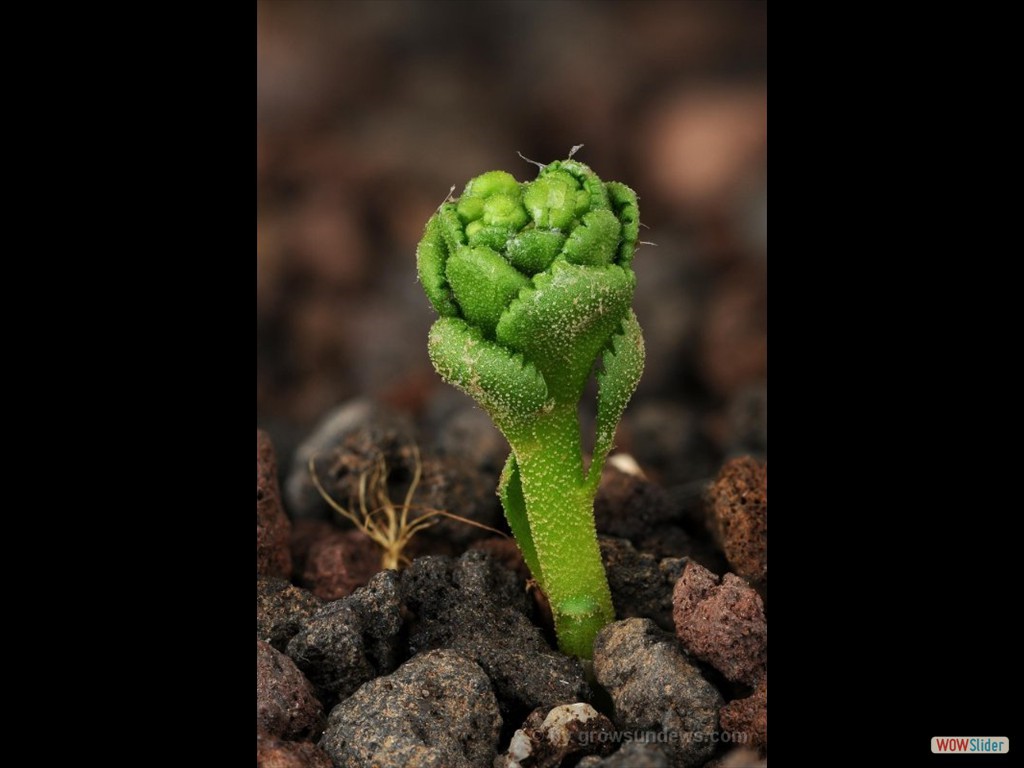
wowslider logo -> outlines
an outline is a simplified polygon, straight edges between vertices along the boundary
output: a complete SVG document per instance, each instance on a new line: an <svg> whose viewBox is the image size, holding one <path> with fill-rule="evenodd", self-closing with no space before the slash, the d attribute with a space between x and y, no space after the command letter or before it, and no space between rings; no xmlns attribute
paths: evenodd
<svg viewBox="0 0 1024 768"><path fill-rule="evenodd" d="M1009 752L1009 741L1007 737L932 737L931 742L931 752L937 754L1004 754Z"/></svg>

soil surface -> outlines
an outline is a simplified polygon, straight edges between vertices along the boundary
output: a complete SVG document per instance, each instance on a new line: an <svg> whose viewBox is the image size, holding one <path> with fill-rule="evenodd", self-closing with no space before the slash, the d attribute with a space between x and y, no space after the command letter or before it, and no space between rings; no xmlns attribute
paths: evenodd
<svg viewBox="0 0 1024 768"><path fill-rule="evenodd" d="M676 496L620 459L605 471L596 506L597 529L618 619L598 634L592 664L559 653L545 599L533 584L514 543L481 490L496 481L503 439L476 411L449 411L444 423L411 419L379 404L355 401L328 415L297 452L284 481L298 512L289 520L278 489L276 456L266 432L257 433L257 765L490 767L761 765L767 754L767 626L762 591L766 588L767 464L748 456L727 461L695 498ZM345 517L306 493L311 463L325 493L355 509L376 466L388 468L378 479L389 498L405 501L410 523L438 508L461 516L423 529L407 547L408 565L399 571L382 569L382 549ZM454 423L463 447L454 481L449 471Z"/></svg>

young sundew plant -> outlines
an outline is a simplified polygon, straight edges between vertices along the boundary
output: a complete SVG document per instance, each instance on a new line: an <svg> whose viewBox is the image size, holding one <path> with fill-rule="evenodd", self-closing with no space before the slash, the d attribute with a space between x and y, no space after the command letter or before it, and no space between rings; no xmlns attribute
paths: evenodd
<svg viewBox="0 0 1024 768"><path fill-rule="evenodd" d="M592 504L618 422L641 376L645 357L641 330L631 307L636 280L631 265L638 236L639 216L636 194L622 183L602 181L588 166L571 159L542 166L536 180L520 183L509 173L494 170L470 180L460 198L444 203L429 221L417 250L418 273L425 292L440 316L429 333L429 355L443 379L472 396L489 414L512 448L497 489L513 534L534 577L549 599L562 652L590 659L595 633L615 617L596 534ZM588 467L584 462L579 412L585 385L592 373L597 381L595 446Z"/></svg>

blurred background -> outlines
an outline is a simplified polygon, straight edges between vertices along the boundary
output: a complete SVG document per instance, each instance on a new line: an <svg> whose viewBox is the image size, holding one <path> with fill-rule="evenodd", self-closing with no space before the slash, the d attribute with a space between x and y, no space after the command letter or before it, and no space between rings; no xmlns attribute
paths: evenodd
<svg viewBox="0 0 1024 768"><path fill-rule="evenodd" d="M426 334L435 317L416 280L415 249L425 223L454 185L457 195L471 177L492 169L508 170L521 180L533 179L537 169L516 154L544 163L565 158L575 144L585 145L575 156L607 180L623 181L639 194L644 244L636 255L636 311L645 333L649 363L618 440L655 478L674 485L712 476L724 457L746 452L766 458L766 46L766 3L737 0L706 2L594 2L509 0L468 2L270 0L257 3L257 425L269 431L283 459L332 407L361 394L416 414L444 388L426 356Z"/></svg>

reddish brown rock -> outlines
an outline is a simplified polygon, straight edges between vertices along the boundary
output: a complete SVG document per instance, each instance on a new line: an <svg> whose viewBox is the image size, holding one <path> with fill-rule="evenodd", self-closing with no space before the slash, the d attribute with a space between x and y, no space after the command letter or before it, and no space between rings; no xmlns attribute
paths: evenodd
<svg viewBox="0 0 1024 768"><path fill-rule="evenodd" d="M677 636L692 654L715 667L729 680L753 685L766 673L767 655L767 627L761 598L749 585L733 574L726 574L722 579L691 560L686 566L673 592L673 615Z"/></svg>
<svg viewBox="0 0 1024 768"><path fill-rule="evenodd" d="M275 452L269 436L259 429L257 435L257 575L281 577L287 579L291 574L291 558L289 545L290 533L290 523L281 505Z"/></svg>
<svg viewBox="0 0 1024 768"><path fill-rule="evenodd" d="M332 528L323 531L321 536L312 542L307 553L300 582L316 596L326 601L334 600L351 594L358 588L366 584L372 576L381 570L381 550L368 536L357 530L343 531Z"/></svg>
<svg viewBox="0 0 1024 768"><path fill-rule="evenodd" d="M265 642L257 640L257 732L288 739L306 739L316 737L323 728L323 711L310 683L289 657L277 651Z"/></svg>
<svg viewBox="0 0 1024 768"><path fill-rule="evenodd" d="M766 755L767 743L767 675L757 685L752 695L746 698L734 700L720 709L721 728L723 733L730 733L733 740L738 741L739 734L746 739L745 746L759 750L762 755Z"/></svg>
<svg viewBox="0 0 1024 768"><path fill-rule="evenodd" d="M308 742L294 742L286 741L257 733L257 768L333 768L331 761L326 754L315 744Z"/></svg>
<svg viewBox="0 0 1024 768"><path fill-rule="evenodd" d="M732 569L760 590L766 590L767 580L767 463L761 463L749 457L741 457L730 461L723 467L709 492L712 528Z"/></svg>

